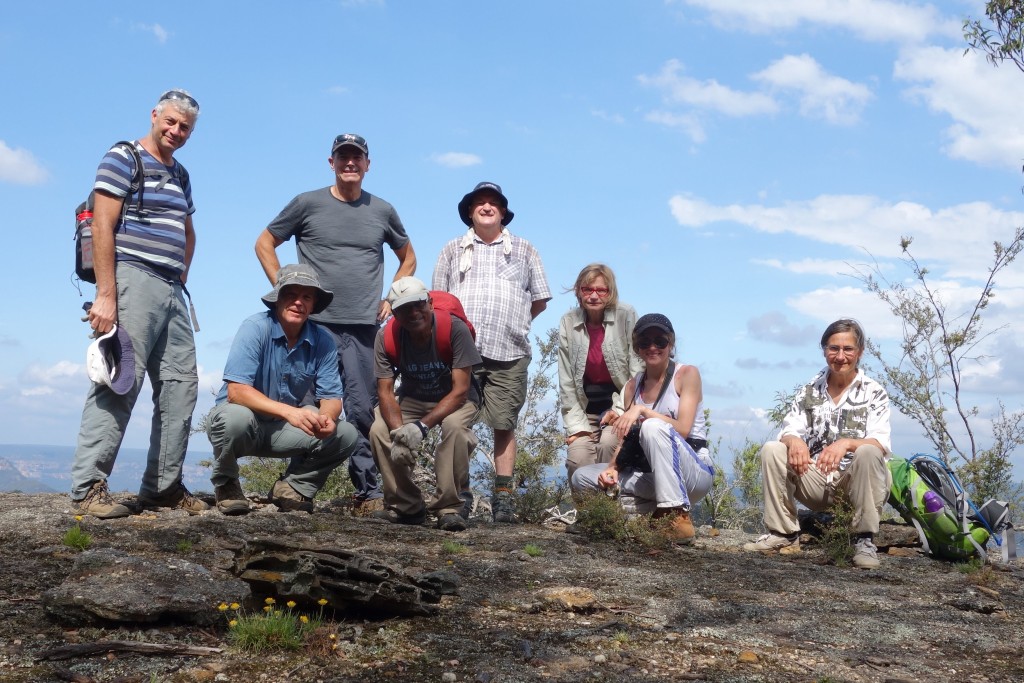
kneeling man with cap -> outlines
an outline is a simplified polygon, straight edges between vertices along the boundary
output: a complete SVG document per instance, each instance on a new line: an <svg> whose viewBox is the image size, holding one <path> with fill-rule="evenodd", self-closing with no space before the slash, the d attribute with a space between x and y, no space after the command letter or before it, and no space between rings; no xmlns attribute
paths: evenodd
<svg viewBox="0 0 1024 683"><path fill-rule="evenodd" d="M249 513L249 505L240 486L237 458L244 456L290 458L289 466L270 492L270 501L285 511L313 511L313 499L332 471L349 456L357 444L357 432L349 422L338 422L342 409L342 390L337 362L337 349L331 336L308 317L325 309L334 295L322 287L314 270L306 265L287 265L278 271L275 288L261 299L270 310L245 319L236 335L225 366L223 386L207 419L207 433L214 451L213 481L218 509L226 515ZM303 398L311 389L318 406L299 407Z"/></svg>
<svg viewBox="0 0 1024 683"><path fill-rule="evenodd" d="M473 368L482 362L469 329L456 315L438 310L436 316L450 316L450 324L441 325L436 321L430 293L420 280L406 275L393 283L387 298L396 320L377 333L374 348L379 403L370 432L370 443L383 483L385 510L375 512L372 516L403 524L423 524L427 508L436 515L438 529L460 532L466 528L466 521L460 514L464 505L459 493L469 480L469 462L477 440L471 428L477 415L480 397L472 379ZM430 429L437 425L441 427L440 441L434 453L435 493L427 503L412 477L418 448ZM385 339L388 334L396 334L395 357L389 356ZM436 336L449 327L449 340L439 340ZM400 375L401 381L396 394L396 380Z"/></svg>

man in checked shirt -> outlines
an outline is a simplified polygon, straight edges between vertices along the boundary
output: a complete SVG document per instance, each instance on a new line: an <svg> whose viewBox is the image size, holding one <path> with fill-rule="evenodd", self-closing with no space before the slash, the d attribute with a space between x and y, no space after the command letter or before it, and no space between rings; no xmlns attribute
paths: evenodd
<svg viewBox="0 0 1024 683"><path fill-rule="evenodd" d="M499 185L482 181L458 203L458 214L469 229L464 235L447 243L440 253L433 275L432 289L449 291L460 299L477 332L476 343L483 361L475 373L483 395L479 419L494 430L495 483L491 504L494 522L516 523L513 475L516 454L515 431L519 413L525 402L531 351L528 335L532 320L544 310L551 295L539 254L528 241L510 233L507 227L514 216Z"/></svg>

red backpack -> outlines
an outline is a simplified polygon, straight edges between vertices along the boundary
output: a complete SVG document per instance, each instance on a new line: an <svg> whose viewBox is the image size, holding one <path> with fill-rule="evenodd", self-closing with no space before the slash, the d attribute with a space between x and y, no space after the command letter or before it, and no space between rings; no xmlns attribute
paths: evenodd
<svg viewBox="0 0 1024 683"><path fill-rule="evenodd" d="M430 290L429 294L431 298L434 312L435 328L435 342L438 354L450 367L453 361L451 339L452 317L456 317L465 323L474 340L476 335L474 326L469 320L459 299L451 293L439 290ZM401 328L396 318L392 317L386 322L384 330L384 346L386 354L393 365L397 367L400 354L399 342Z"/></svg>

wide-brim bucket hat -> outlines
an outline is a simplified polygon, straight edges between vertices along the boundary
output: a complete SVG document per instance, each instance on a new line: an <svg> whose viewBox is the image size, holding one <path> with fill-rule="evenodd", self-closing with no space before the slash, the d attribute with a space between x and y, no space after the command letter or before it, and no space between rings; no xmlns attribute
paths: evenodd
<svg viewBox="0 0 1024 683"><path fill-rule="evenodd" d="M468 226L472 227L472 220L470 214L473 200L476 194L483 191L491 191L495 193L500 197L504 214L501 223L505 227L513 220L514 214L508 207L508 201L498 184L485 181L477 184L473 190L465 195L459 203L458 208L459 215L462 221Z"/></svg>
<svg viewBox="0 0 1024 683"><path fill-rule="evenodd" d="M273 290L262 297L262 300L269 309L274 309L278 300L280 292L286 286L302 286L311 287L317 290L317 301L312 313L316 314L321 312L327 308L333 300L333 293L321 286L316 272L309 266L305 264L291 264L283 267L278 271L276 283Z"/></svg>

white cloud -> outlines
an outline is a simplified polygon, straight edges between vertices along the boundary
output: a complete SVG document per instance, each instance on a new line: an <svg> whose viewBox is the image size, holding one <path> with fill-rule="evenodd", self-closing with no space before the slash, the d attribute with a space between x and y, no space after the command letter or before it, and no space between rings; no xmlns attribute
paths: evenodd
<svg viewBox="0 0 1024 683"><path fill-rule="evenodd" d="M761 93L748 93L735 90L719 83L714 79L701 81L682 74L684 67L678 60L672 59L665 63L660 72L654 76L642 75L637 77L641 84L659 89L667 103L683 105L717 112L734 117L740 117L775 113L779 108L777 103L768 95Z"/></svg>
<svg viewBox="0 0 1024 683"><path fill-rule="evenodd" d="M27 384L42 384L61 383L70 378L80 378L85 376L85 370L84 365L62 360L53 365L47 367L36 365L32 365L26 368L21 374L20 380Z"/></svg>
<svg viewBox="0 0 1024 683"><path fill-rule="evenodd" d="M592 110L590 115L605 121L616 124L621 124L625 123L624 117L618 114L611 114L601 110Z"/></svg>
<svg viewBox="0 0 1024 683"><path fill-rule="evenodd" d="M774 62L760 72L753 74L752 78L778 90L794 92L798 95L800 114L812 118L821 118L832 124L852 124L857 122L865 105L873 96L867 87L827 73L818 62L809 55L803 54L798 56L788 55Z"/></svg>
<svg viewBox="0 0 1024 683"><path fill-rule="evenodd" d="M45 182L48 178L48 173L35 159L29 151L22 149L13 149L7 146L5 142L0 139L0 181L24 185L36 185Z"/></svg>
<svg viewBox="0 0 1024 683"><path fill-rule="evenodd" d="M794 29L803 24L848 30L862 39L877 42L920 43L930 36L937 35L959 39L962 33L959 20L943 17L934 6L887 0L683 0L687 5L704 9L709 13L713 24L724 29L740 29L757 32Z"/></svg>
<svg viewBox="0 0 1024 683"><path fill-rule="evenodd" d="M923 47L905 50L894 65L894 78L912 83L908 93L911 97L923 102L933 111L950 116L954 122L945 130L947 141L945 152L951 157L986 164L1019 168L1024 154L1024 124L1020 104L1024 99L1024 77L1015 69L1008 67L996 68L987 63L983 56L972 52L965 54L962 49L944 49L936 47Z"/></svg>
<svg viewBox="0 0 1024 683"><path fill-rule="evenodd" d="M670 112L660 111L652 111L645 115L645 120L667 126L667 127L680 129L695 143L703 143L706 139L706 134L701 123L695 115L691 114L675 114Z"/></svg>
<svg viewBox="0 0 1024 683"><path fill-rule="evenodd" d="M461 168L478 165L482 163L482 159L477 155L469 153L455 152L448 152L446 153L436 154L431 157L433 161L442 166L450 168Z"/></svg>
<svg viewBox="0 0 1024 683"><path fill-rule="evenodd" d="M816 339L828 324L840 318L849 317L857 319L863 326L866 334L873 339L881 338L892 339L902 338L902 326L885 305L873 294L860 287L845 286L820 288L787 298L786 303L788 307L806 316L820 321L821 325L817 326L811 338Z"/></svg>
<svg viewBox="0 0 1024 683"><path fill-rule="evenodd" d="M991 249L986 246L997 240L1004 241L1014 234L1015 227L1024 223L1024 213L1001 211L984 202L965 203L935 210L913 202L887 203L876 197L859 195L822 195L811 200L787 202L776 207L758 204L717 206L687 195L675 195L669 201L671 213L680 225L699 229L720 222L736 223L768 234L791 234L818 242L865 250L876 258L900 257L899 236L906 235L916 238L911 251L921 260L937 259L955 264L961 272L977 274L991 259Z"/></svg>
<svg viewBox="0 0 1024 683"><path fill-rule="evenodd" d="M832 276L853 274L854 270L849 262L836 260L806 258L796 261L783 262L777 259L753 259L751 263L800 275L821 275Z"/></svg>
<svg viewBox="0 0 1024 683"><path fill-rule="evenodd" d="M159 24L153 24L137 23L133 25L134 29L150 33L155 37L158 43L162 44L166 44L170 35L170 33L163 27Z"/></svg>
<svg viewBox="0 0 1024 683"><path fill-rule="evenodd" d="M335 85L327 88L326 91L328 94L335 95L341 95L348 94L351 90L347 87L339 85Z"/></svg>

